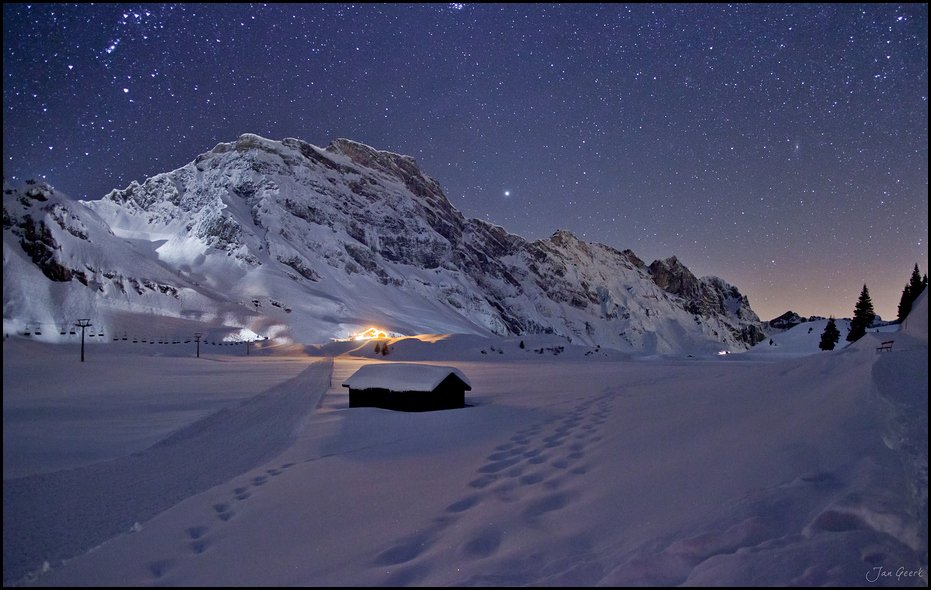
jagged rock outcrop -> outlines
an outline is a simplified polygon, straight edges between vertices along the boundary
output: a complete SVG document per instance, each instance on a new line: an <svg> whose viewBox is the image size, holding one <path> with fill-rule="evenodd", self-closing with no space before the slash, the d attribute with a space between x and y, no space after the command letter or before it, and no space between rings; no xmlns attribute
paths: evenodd
<svg viewBox="0 0 931 590"><path fill-rule="evenodd" d="M323 149L293 138L275 141L246 133L234 142L221 143L186 166L112 192L100 201L82 203L109 227L113 238L130 245L173 278L181 299L189 289L227 305L236 301L254 314L236 316L243 327L274 329L279 337L314 343L372 323L397 333L451 332L511 334L552 333L577 342L648 353L745 349L763 337L759 320L737 289L712 276L698 279L674 257L647 266L631 252L585 242L562 230L547 239L530 242L484 221L466 218L449 203L437 182L422 172L413 158L379 150L342 138ZM212 305L198 302L198 317L218 317L219 303ZM245 302L266 300L278 303L251 308ZM48 248L68 249L69 245L44 241ZM134 277L128 269L119 269L112 273ZM39 259L63 259L45 252Z"/></svg>
<svg viewBox="0 0 931 590"><path fill-rule="evenodd" d="M649 267L650 273L658 286L668 292L681 297L687 310L701 316L721 315L730 318L737 338L752 345L762 341L765 337L759 317L750 307L748 298L740 294L736 287L729 285L717 277L704 277L699 279L673 256L667 259L654 261Z"/></svg>

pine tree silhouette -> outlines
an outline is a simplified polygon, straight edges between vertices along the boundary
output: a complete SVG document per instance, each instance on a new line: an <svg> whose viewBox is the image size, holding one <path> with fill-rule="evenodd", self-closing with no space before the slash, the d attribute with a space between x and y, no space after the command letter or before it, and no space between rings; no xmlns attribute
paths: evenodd
<svg viewBox="0 0 931 590"><path fill-rule="evenodd" d="M821 337L819 348L824 351L829 351L834 349L840 338L840 333L836 326L835 319L832 315Z"/></svg>
<svg viewBox="0 0 931 590"><path fill-rule="evenodd" d="M853 317L850 326L850 331L845 340L853 342L859 339L865 335L866 329L873 321L875 317L873 307L867 286L864 285L855 308Z"/></svg>
<svg viewBox="0 0 931 590"><path fill-rule="evenodd" d="M923 280L916 262L909 282L905 287L902 294L898 308L898 321L901 322L906 318L911 309L912 304L919 297L927 283L927 274Z"/></svg>

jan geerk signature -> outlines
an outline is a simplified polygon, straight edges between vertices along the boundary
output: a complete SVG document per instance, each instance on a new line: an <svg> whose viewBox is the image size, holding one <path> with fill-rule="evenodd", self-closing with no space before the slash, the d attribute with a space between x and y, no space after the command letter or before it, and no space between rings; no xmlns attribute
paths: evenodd
<svg viewBox="0 0 931 590"><path fill-rule="evenodd" d="M903 567L898 568L895 572L886 569L881 566L877 566L867 573L866 576L867 581L872 583L884 578L888 578L895 577L899 582L904 578L919 577L923 577L923 569L919 568L915 570L909 570Z"/></svg>

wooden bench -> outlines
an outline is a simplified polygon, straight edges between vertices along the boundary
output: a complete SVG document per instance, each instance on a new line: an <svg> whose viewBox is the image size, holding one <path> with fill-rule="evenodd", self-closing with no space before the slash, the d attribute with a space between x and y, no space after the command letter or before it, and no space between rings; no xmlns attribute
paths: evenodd
<svg viewBox="0 0 931 590"><path fill-rule="evenodd" d="M894 342L893 340L889 340L891 341L886 341L881 343L881 344L882 345L877 348L877 352L887 351L891 351L892 350L892 346Z"/></svg>

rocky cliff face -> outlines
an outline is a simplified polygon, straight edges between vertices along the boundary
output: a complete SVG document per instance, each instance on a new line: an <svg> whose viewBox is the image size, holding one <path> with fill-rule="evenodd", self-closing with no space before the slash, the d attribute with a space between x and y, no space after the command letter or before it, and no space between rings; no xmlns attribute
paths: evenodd
<svg viewBox="0 0 931 590"><path fill-rule="evenodd" d="M340 138L324 149L296 139L272 141L247 133L234 142L222 143L184 167L114 191L100 201L68 205L85 211L106 226L108 246L146 257L148 264L125 268L114 258L110 271L69 258L70 245L38 237L42 229L27 230L20 209L7 225L7 197L4 201L4 268L6 285L8 234L19 236L19 247L50 280L72 283L78 269L89 283L108 285L105 271L135 281L170 282L182 305L159 307L165 315L219 319L231 326L306 342L319 342L371 324L399 333L559 334L575 342L649 353L746 349L761 338L760 322L738 290L713 277L698 279L673 257L647 266L631 252L584 242L562 230L547 239L530 242L489 223L465 217L449 203L437 182L423 173L413 159ZM93 296L102 310L114 308L106 290ZM123 306L143 314L131 301Z"/></svg>
<svg viewBox="0 0 931 590"><path fill-rule="evenodd" d="M655 283L666 291L682 298L686 309L701 317L722 316L729 318L735 337L739 340L753 345L765 338L759 317L750 307L748 298L740 294L736 287L729 285L717 277L709 277L697 278L674 256L664 260L656 260L648 267Z"/></svg>
<svg viewBox="0 0 931 590"><path fill-rule="evenodd" d="M185 304L217 307L211 297L197 293L175 273L113 233L107 223L94 212L42 182L30 181L21 189L4 182L3 221L3 290L4 322L11 321L15 329L44 326L47 335L68 328L79 318L98 318L100 308L110 315L121 312L177 316Z"/></svg>

